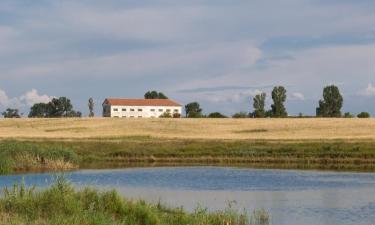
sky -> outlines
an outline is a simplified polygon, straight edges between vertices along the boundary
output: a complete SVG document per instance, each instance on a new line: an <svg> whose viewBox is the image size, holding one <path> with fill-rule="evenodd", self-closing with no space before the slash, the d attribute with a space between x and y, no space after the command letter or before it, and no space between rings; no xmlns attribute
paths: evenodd
<svg viewBox="0 0 375 225"><path fill-rule="evenodd" d="M108 97L141 98L149 90L157 90L183 105L193 101L198 101L206 113L217 111L230 115L236 112L252 110L252 97L261 92L267 92L267 108L271 103L270 93L275 85L286 86L288 96L286 104L289 114L294 115L301 113L313 116L324 86L334 84L338 86L344 97L343 112L349 111L353 113L367 111L375 116L375 1L371 0L181 0L38 0L0 0L0 112L9 107L19 108L26 116L31 105L40 102L47 102L55 96L68 96L76 109L88 114L87 100L94 97L96 114L100 115L102 101Z"/></svg>

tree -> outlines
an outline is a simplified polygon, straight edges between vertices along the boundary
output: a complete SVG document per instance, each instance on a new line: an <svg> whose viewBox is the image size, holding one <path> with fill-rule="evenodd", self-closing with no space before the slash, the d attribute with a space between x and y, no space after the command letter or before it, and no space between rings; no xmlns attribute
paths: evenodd
<svg viewBox="0 0 375 225"><path fill-rule="evenodd" d="M157 99L158 97L158 92L154 91L149 91L145 93L144 98L147 99Z"/></svg>
<svg viewBox="0 0 375 225"><path fill-rule="evenodd" d="M226 118L228 117L224 115L219 112L212 112L214 113L210 113L208 116L208 118Z"/></svg>
<svg viewBox="0 0 375 225"><path fill-rule="evenodd" d="M185 106L186 117L195 118L203 117L202 116L202 108L201 110L200 106L198 102L194 102L190 103L186 105Z"/></svg>
<svg viewBox="0 0 375 225"><path fill-rule="evenodd" d="M272 109L271 110L267 110L265 113L265 117L267 118L271 118L273 114Z"/></svg>
<svg viewBox="0 0 375 225"><path fill-rule="evenodd" d="M149 91L145 93L144 98L147 99L168 99L168 98L164 93L155 91Z"/></svg>
<svg viewBox="0 0 375 225"><path fill-rule="evenodd" d="M38 104L34 104L31 108L28 117L33 118L42 118L49 117L51 109L50 110L50 105L47 103L36 103Z"/></svg>
<svg viewBox="0 0 375 225"><path fill-rule="evenodd" d="M282 86L275 86L272 92L272 98L274 103L271 105L272 111L272 117L287 117L288 113L287 115L286 109L284 105L284 101L285 102L287 97L286 94L287 93L286 89Z"/></svg>
<svg viewBox="0 0 375 225"><path fill-rule="evenodd" d="M4 112L2 112L3 117L6 118L20 118L19 111L18 109L7 108Z"/></svg>
<svg viewBox="0 0 375 225"><path fill-rule="evenodd" d="M262 94L257 94L253 99L253 105L254 111L252 115L256 118L261 118L265 117L266 112L265 111L265 105L266 93L260 93Z"/></svg>
<svg viewBox="0 0 375 225"><path fill-rule="evenodd" d="M65 97L61 97L59 98L54 98L48 103L38 103L33 105L30 110L29 117L57 117L55 118L62 117L81 117L82 113L78 111L74 111L70 99L69 99Z"/></svg>
<svg viewBox="0 0 375 225"><path fill-rule="evenodd" d="M93 98L90 97L88 103L89 113L89 117L94 117L94 102Z"/></svg>
<svg viewBox="0 0 375 225"><path fill-rule="evenodd" d="M168 99L168 98L164 93L160 92L158 94L158 99Z"/></svg>
<svg viewBox="0 0 375 225"><path fill-rule="evenodd" d="M50 103L49 101L50 109L50 113L49 117L68 117L71 112L73 109L70 99L69 99L65 97L61 97L59 98L53 98Z"/></svg>
<svg viewBox="0 0 375 225"><path fill-rule="evenodd" d="M362 112L358 114L357 117L360 118L370 118L371 117L369 113L367 112Z"/></svg>
<svg viewBox="0 0 375 225"><path fill-rule="evenodd" d="M317 116L326 117L341 117L341 109L343 105L343 98L337 86L333 85L329 85L331 86L326 86L323 91L323 99L319 101L319 106L316 110L316 112Z"/></svg>

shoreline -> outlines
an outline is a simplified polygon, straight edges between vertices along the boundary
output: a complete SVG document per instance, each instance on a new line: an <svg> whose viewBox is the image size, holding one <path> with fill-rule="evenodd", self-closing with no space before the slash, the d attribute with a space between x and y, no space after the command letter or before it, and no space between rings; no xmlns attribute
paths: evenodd
<svg viewBox="0 0 375 225"><path fill-rule="evenodd" d="M114 141L110 140L71 141L31 140L26 141L8 140L0 140L0 152L12 147L11 153L7 156L12 163L1 174L34 171L60 171L74 169L93 169L122 168L142 166L152 167L156 166L216 166L241 167L267 169L286 169L309 170L338 171L375 172L375 153L374 149L375 142L369 141L360 142L356 141L346 142L342 140L320 142L278 142L233 140L229 141L223 140L190 140L143 138L141 139L128 137L124 139ZM0 162L0 172L2 166L3 158ZM49 164L44 163L48 160Z"/></svg>

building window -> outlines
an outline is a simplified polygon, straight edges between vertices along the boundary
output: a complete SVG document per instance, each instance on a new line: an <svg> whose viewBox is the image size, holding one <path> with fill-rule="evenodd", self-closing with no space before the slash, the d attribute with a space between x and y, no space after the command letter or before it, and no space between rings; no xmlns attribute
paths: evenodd
<svg viewBox="0 0 375 225"><path fill-rule="evenodd" d="M151 112L155 112L155 109L150 109Z"/></svg>
<svg viewBox="0 0 375 225"><path fill-rule="evenodd" d="M142 118L142 116L138 116L138 118Z"/></svg>
<svg viewBox="0 0 375 225"><path fill-rule="evenodd" d="M178 113L178 109L175 109L174 112L177 113Z"/></svg>
<svg viewBox="0 0 375 225"><path fill-rule="evenodd" d="M142 109L138 109L139 113L140 112L144 111Z"/></svg>
<svg viewBox="0 0 375 225"><path fill-rule="evenodd" d="M122 111L126 111L126 108L123 108Z"/></svg>
<svg viewBox="0 0 375 225"><path fill-rule="evenodd" d="M171 110L169 109L167 109L166 112L171 112Z"/></svg>
<svg viewBox="0 0 375 225"><path fill-rule="evenodd" d="M130 111L134 112L135 110L134 109L130 109Z"/></svg>
<svg viewBox="0 0 375 225"><path fill-rule="evenodd" d="M118 108L114 108L113 111L118 111Z"/></svg>
<svg viewBox="0 0 375 225"><path fill-rule="evenodd" d="M134 116L130 116L130 118L134 118Z"/></svg>
<svg viewBox="0 0 375 225"><path fill-rule="evenodd" d="M162 112L163 112L163 109L160 109L157 111Z"/></svg>

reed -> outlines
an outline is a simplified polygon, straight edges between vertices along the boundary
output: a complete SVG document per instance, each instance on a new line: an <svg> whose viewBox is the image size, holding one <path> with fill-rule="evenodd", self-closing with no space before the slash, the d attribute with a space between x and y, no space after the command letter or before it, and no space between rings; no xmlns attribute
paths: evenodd
<svg viewBox="0 0 375 225"><path fill-rule="evenodd" d="M43 170L67 170L77 168L79 159L75 152L67 148L52 146L36 146L35 144L22 142L12 141L4 141L0 143L0 174L4 174L9 173L16 171Z"/></svg>

